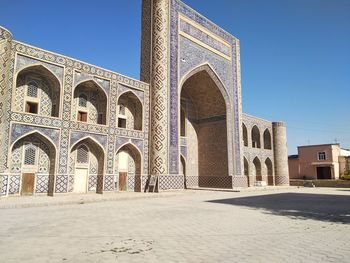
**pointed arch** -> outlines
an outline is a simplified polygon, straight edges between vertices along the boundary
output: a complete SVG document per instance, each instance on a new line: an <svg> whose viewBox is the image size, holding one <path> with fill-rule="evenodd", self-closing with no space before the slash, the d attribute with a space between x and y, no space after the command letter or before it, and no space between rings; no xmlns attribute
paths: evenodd
<svg viewBox="0 0 350 263"><path fill-rule="evenodd" d="M115 181L115 185L122 191L132 190L136 192L141 192L141 185L142 163L142 155L140 150L131 142L127 142L119 147L116 151L115 164L116 174L118 174L118 181Z"/></svg>
<svg viewBox="0 0 350 263"><path fill-rule="evenodd" d="M70 187L74 192L79 193L85 193L89 191L93 191L97 193L102 193L103 189L103 185L105 165L105 151L102 145L96 140L89 136L87 136L82 138L76 142L71 146L70 153L70 160L73 160L71 169L74 170L74 183ZM87 152L87 162L79 162L78 159L80 156L78 151L82 146Z"/></svg>
<svg viewBox="0 0 350 263"><path fill-rule="evenodd" d="M220 91L225 101L227 109L228 111L228 108L231 104L230 97L225 86L220 78L213 68L209 63L205 63L200 65L199 65L195 68L185 73L181 80L179 85L180 89L179 93L181 93L182 89L184 85L183 84L190 78L196 74L202 71L205 71L212 79L213 80Z"/></svg>
<svg viewBox="0 0 350 263"><path fill-rule="evenodd" d="M97 124L103 125L107 125L108 115L108 95L105 89L98 83L93 79L88 79L80 81L76 84L73 90L72 110L73 118L79 121ZM79 105L79 100L80 102L82 96L87 98L86 106Z"/></svg>
<svg viewBox="0 0 350 263"><path fill-rule="evenodd" d="M256 181L262 181L261 163L259 158L257 157L255 157L253 161L253 163L255 170Z"/></svg>
<svg viewBox="0 0 350 263"><path fill-rule="evenodd" d="M247 159L245 158L247 157L243 157L244 159L244 174L245 176L249 176L249 164Z"/></svg>
<svg viewBox="0 0 350 263"><path fill-rule="evenodd" d="M57 158L57 148L51 139L38 131L31 131L19 137L10 147L10 169L11 173L20 174L22 183L20 192L23 194L46 193L49 195L53 195L54 189L55 174Z"/></svg>
<svg viewBox="0 0 350 263"><path fill-rule="evenodd" d="M73 90L73 94L75 90L79 85L81 85L82 84L91 82L92 83L96 86L103 92L106 97L107 98L108 98L108 94L104 88L94 79L93 78L90 78L82 80L75 84L75 86Z"/></svg>
<svg viewBox="0 0 350 263"><path fill-rule="evenodd" d="M137 151L140 155L141 156L142 156L142 152L141 151L133 142L129 141L130 142L126 142L121 145L116 149L116 153L122 148L125 146L129 145L129 146Z"/></svg>
<svg viewBox="0 0 350 263"><path fill-rule="evenodd" d="M86 141L90 140L98 146L105 155L105 149L103 145L94 138L88 135L81 138L71 145L70 150L74 149L72 148L74 147L80 143L84 141Z"/></svg>
<svg viewBox="0 0 350 263"><path fill-rule="evenodd" d="M266 129L265 130L263 135L264 141L264 149L272 149L271 136L271 134L268 128Z"/></svg>
<svg viewBox="0 0 350 263"><path fill-rule="evenodd" d="M266 158L265 162L265 166L267 174L267 181L268 185L274 185L273 174L273 166L272 162L270 158Z"/></svg>
<svg viewBox="0 0 350 263"><path fill-rule="evenodd" d="M118 114L118 127L136 130L142 130L143 124L143 106L142 102L135 92L129 90L119 94L117 102L118 108L117 116ZM123 106L123 112L121 112L121 106Z"/></svg>
<svg viewBox="0 0 350 263"><path fill-rule="evenodd" d="M245 147L248 147L248 134L246 126L242 121L242 126L243 142Z"/></svg>
<svg viewBox="0 0 350 263"><path fill-rule="evenodd" d="M244 163L244 175L246 176L247 180L247 184L248 188L250 186L249 173L249 164L247 159L244 155L243 159Z"/></svg>
<svg viewBox="0 0 350 263"><path fill-rule="evenodd" d="M59 117L61 114L61 103L62 85L61 81L51 69L42 64L36 63L25 67L18 71L15 78L14 99L16 102L14 105L16 111L23 111L28 113L41 115L44 116ZM32 94L31 89L32 86L28 84L36 82L36 94Z"/></svg>
<svg viewBox="0 0 350 263"><path fill-rule="evenodd" d="M178 113L180 117L179 126L185 122L187 142L187 158L192 160L186 164L186 172L192 176L198 176L198 185L204 187L217 187L224 188L229 187L226 178L218 178L221 177L228 177L230 171L232 171L232 153L232 144L228 135L231 131L231 105L230 98L224 85L214 70L206 63L186 73L180 82L179 93L179 109Z"/></svg>
<svg viewBox="0 0 350 263"><path fill-rule="evenodd" d="M9 146L10 151L15 144L17 142L23 138L28 136L31 135L38 135L39 137L44 139L48 141L53 148L54 146L55 152L55 153L57 152L57 148L55 143L53 142L51 138L47 137L46 135L39 131L35 130L26 133L20 136Z"/></svg>
<svg viewBox="0 0 350 263"><path fill-rule="evenodd" d="M142 102L142 101L138 94L134 91L130 89L131 90L126 90L122 92L119 94L118 93L117 101L118 101L120 97L126 93L130 93L129 92L136 96L137 98L140 102L141 104Z"/></svg>
<svg viewBox="0 0 350 263"><path fill-rule="evenodd" d="M254 125L251 131L252 147L255 148L261 148L260 133L260 131L258 127L256 126L258 125Z"/></svg>
<svg viewBox="0 0 350 263"><path fill-rule="evenodd" d="M58 82L60 87L61 87L62 83L61 81L56 75L53 71L43 64L37 63L33 63L35 64L31 64L24 67L19 70L16 75L16 80L18 76L18 75L22 73L24 71L33 71L46 72L50 74L50 76L51 76Z"/></svg>

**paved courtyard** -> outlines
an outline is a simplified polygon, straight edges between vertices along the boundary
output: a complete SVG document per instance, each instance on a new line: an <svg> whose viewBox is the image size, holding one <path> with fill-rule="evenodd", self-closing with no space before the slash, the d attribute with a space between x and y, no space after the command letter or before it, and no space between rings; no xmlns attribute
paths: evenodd
<svg viewBox="0 0 350 263"><path fill-rule="evenodd" d="M292 188L276 190L233 192L205 191L187 191L155 195L144 199L138 198L136 193L129 198L92 203L71 204L39 207L0 209L0 262L189 262L350 262L350 189ZM0 199L0 204L12 201L8 199Z"/></svg>

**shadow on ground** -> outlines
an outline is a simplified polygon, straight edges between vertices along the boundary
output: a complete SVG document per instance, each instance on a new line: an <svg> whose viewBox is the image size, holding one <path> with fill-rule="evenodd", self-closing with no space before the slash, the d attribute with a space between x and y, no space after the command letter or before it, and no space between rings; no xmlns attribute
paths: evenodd
<svg viewBox="0 0 350 263"><path fill-rule="evenodd" d="M312 219L321 221L336 222L347 224L350 224L350 196L340 195L307 194L302 193L280 193L282 194L277 194L254 196L249 197L233 198L217 200L211 200L206 202L248 207L254 209L262 209L271 214L282 216L286 216L295 219Z"/></svg>

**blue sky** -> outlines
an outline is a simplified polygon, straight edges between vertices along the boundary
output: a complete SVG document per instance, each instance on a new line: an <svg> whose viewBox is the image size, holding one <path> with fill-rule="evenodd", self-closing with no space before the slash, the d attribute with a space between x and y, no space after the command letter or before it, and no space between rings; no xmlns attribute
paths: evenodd
<svg viewBox="0 0 350 263"><path fill-rule="evenodd" d="M241 50L243 105L244 112L274 121L283 120L287 125L289 154L296 153L297 145L339 142L343 148L350 148L350 0L223 0L212 1L194 0L185 0L186 3L241 40ZM138 79L140 60L140 28L141 0L81 1L1 0L1 8L0 25L9 29L17 40L94 64Z"/></svg>

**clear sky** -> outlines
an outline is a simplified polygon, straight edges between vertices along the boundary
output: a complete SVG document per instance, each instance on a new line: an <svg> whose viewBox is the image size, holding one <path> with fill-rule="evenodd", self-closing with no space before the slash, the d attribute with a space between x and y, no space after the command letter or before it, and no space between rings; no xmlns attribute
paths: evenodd
<svg viewBox="0 0 350 263"><path fill-rule="evenodd" d="M185 0L186 3L240 39L241 45L243 104L244 112L274 121L283 120L287 125L289 154L297 153L296 146L300 145L339 142L343 148L350 148L350 0ZM68 0L53 1L33 0L1 0L1 8L0 25L9 29L17 40L97 65L138 79L140 62L140 32L141 0L78 1Z"/></svg>

